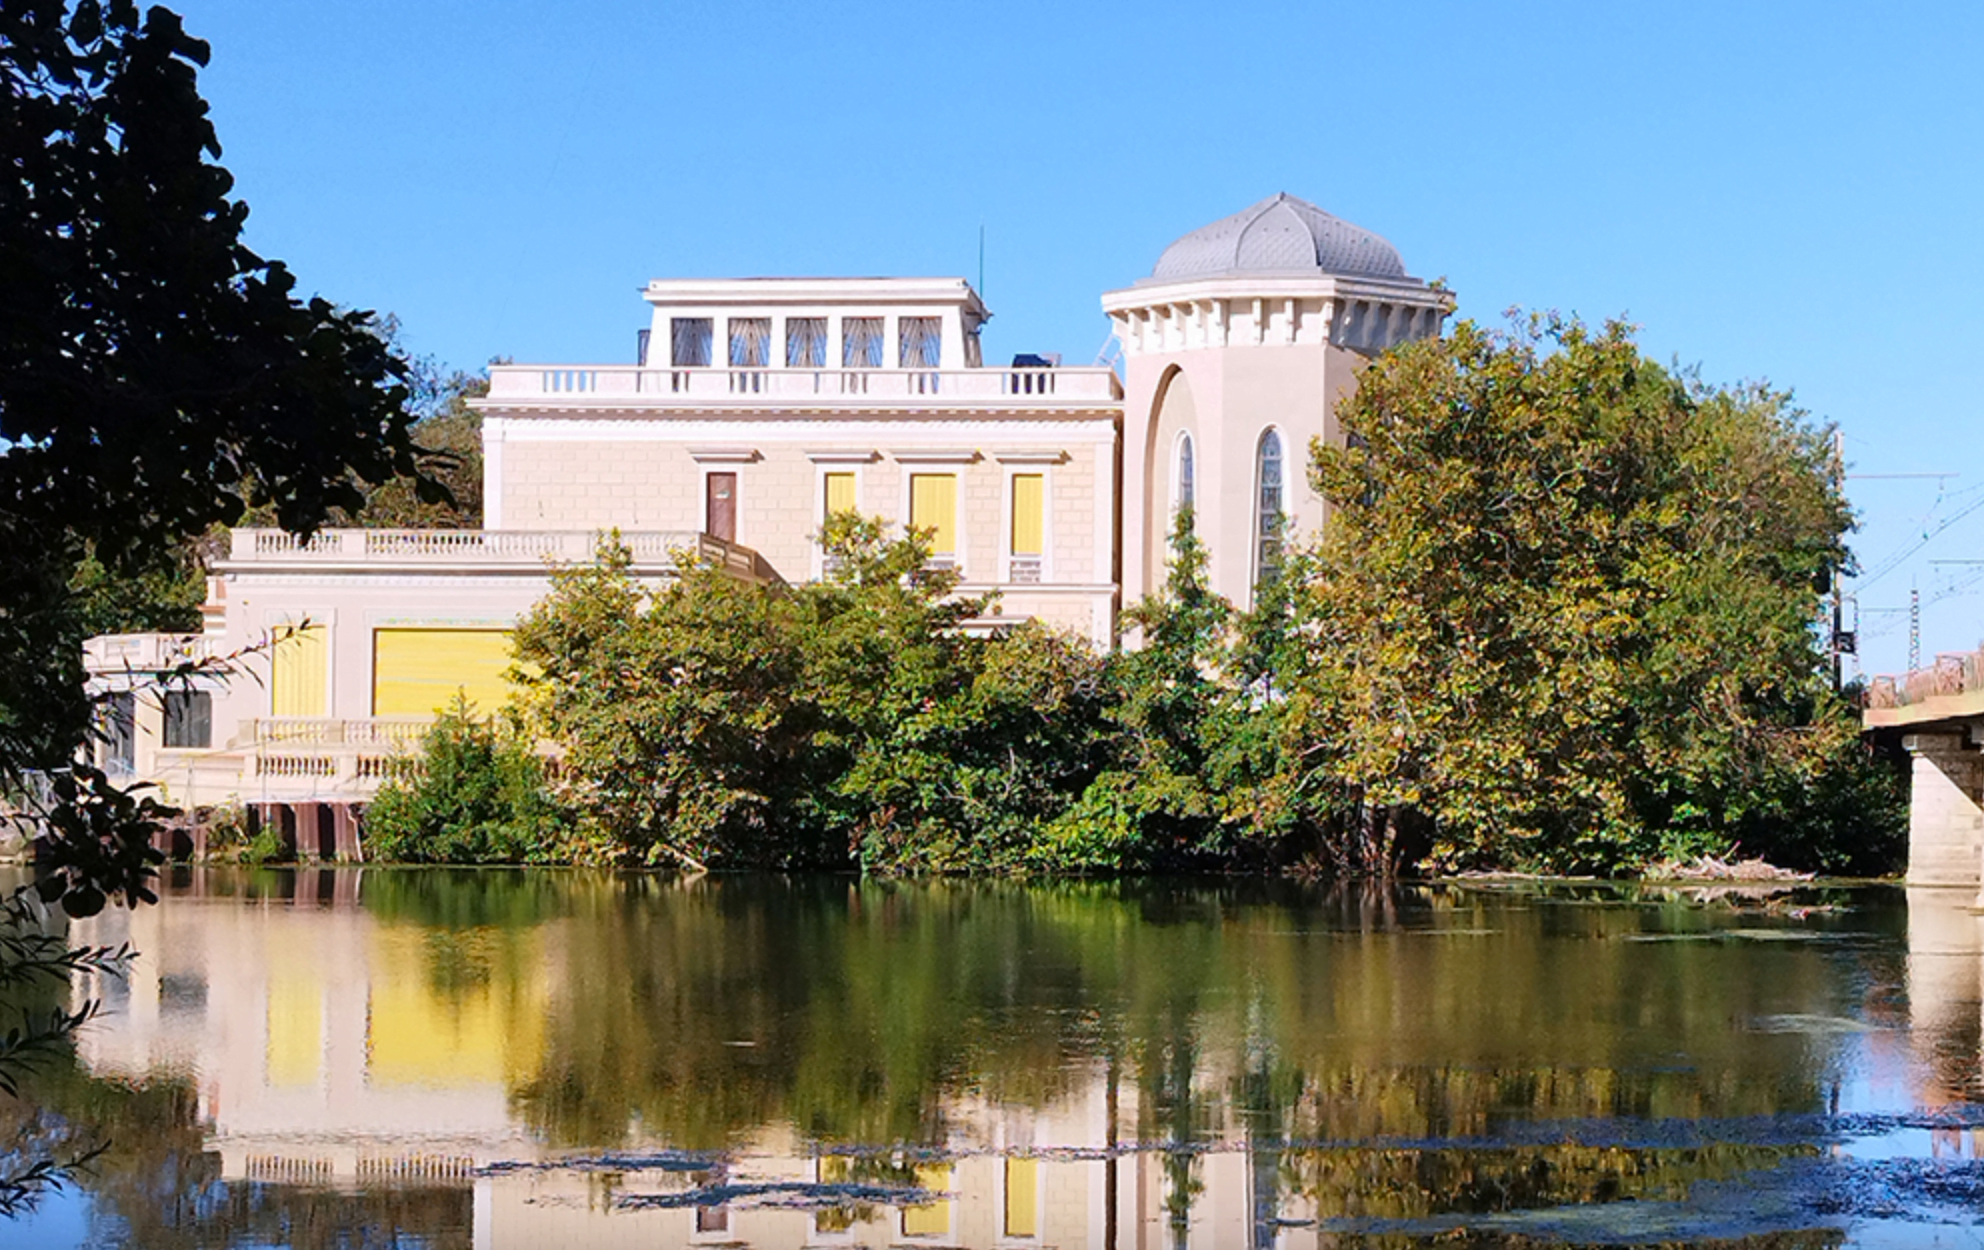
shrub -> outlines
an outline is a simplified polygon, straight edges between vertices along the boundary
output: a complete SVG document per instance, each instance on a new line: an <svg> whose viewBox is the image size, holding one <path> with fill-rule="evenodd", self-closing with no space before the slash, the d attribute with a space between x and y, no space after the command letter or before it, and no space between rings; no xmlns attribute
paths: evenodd
<svg viewBox="0 0 1984 1250"><path fill-rule="evenodd" d="M544 862L561 858L558 812L547 793L544 765L518 734L475 715L473 707L460 698L424 736L418 766L388 781L364 813L366 857L391 862L449 864Z"/></svg>

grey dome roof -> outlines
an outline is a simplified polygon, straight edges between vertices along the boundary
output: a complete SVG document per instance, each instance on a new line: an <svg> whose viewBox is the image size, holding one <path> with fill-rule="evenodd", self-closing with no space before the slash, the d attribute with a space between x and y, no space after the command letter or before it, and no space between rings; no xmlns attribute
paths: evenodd
<svg viewBox="0 0 1984 1250"><path fill-rule="evenodd" d="M1380 236L1331 215L1303 200L1281 193L1237 213L1190 232L1166 248L1153 270L1150 281L1181 281L1235 274L1331 274L1396 279L1406 279L1406 270L1396 249Z"/></svg>

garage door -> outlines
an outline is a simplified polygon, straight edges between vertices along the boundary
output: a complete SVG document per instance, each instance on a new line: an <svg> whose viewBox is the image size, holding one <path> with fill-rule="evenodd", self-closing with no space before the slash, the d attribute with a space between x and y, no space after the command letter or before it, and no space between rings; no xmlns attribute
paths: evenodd
<svg viewBox="0 0 1984 1250"><path fill-rule="evenodd" d="M487 716L502 708L511 690L501 675L511 666L508 632L500 630L381 629L374 632L373 715L424 715L445 709L459 693L465 695L479 715Z"/></svg>

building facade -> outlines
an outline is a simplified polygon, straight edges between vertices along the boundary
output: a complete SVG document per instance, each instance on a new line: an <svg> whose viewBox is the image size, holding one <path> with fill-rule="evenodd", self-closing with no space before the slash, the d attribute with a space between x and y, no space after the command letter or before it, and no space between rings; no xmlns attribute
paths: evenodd
<svg viewBox="0 0 1984 1250"><path fill-rule="evenodd" d="M1395 343L1438 334L1452 297L1409 274L1392 245L1301 200L1280 194L1172 243L1148 277L1103 296L1124 364L1065 367L1034 356L988 365L979 334L990 313L962 278L655 280L643 290L650 320L632 364L494 366L481 411L485 479L480 531L328 530L305 542L279 532L241 530L215 570L201 636L115 635L89 643L91 681L108 696L105 765L159 783L172 801L193 807L232 798L286 810L304 853L346 854L356 849L353 813L440 708L461 694L485 709L503 700L508 628L547 591L549 569L589 559L601 535L618 530L643 578L666 580L684 554L719 560L739 578L793 584L825 574L818 534L829 515L849 510L929 533L935 561L957 569L964 593L995 595L988 631L1030 619L1111 647L1121 609L1160 586L1175 514L1190 505L1216 591L1245 606L1288 542L1323 525L1326 509L1305 474L1311 441L1340 439L1334 413L1366 360ZM225 657L214 672L162 694L146 694L147 672L200 657Z"/></svg>

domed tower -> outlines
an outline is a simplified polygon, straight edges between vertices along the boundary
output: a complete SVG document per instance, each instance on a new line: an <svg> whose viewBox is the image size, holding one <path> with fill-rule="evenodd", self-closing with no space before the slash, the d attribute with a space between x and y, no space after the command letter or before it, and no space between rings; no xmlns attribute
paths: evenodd
<svg viewBox="0 0 1984 1250"><path fill-rule="evenodd" d="M1162 585L1173 513L1188 503L1207 551L1212 588L1239 606L1251 605L1254 585L1278 564L1283 538L1317 530L1324 521L1324 502L1308 485L1308 449L1312 439L1341 440L1333 412L1369 359L1395 343L1437 335L1453 305L1451 294L1408 275L1397 251L1384 239L1284 193L1177 239L1162 253L1150 277L1102 297L1125 357L1121 585L1126 605Z"/></svg>

